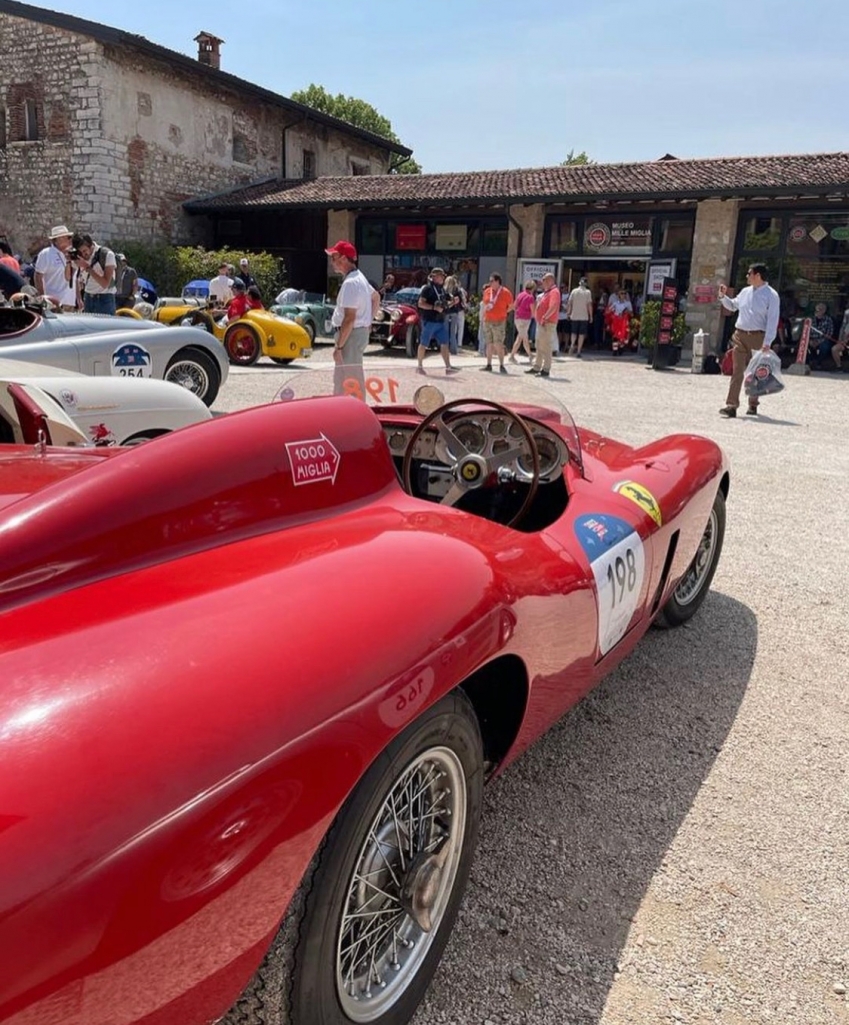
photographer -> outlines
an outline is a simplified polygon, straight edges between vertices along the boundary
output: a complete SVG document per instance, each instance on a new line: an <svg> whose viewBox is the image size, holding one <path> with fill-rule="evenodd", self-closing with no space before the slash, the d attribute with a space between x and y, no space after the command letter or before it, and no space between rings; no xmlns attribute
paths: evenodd
<svg viewBox="0 0 849 1025"><path fill-rule="evenodd" d="M69 253L75 266L81 274L85 275L83 288L84 312L114 315L116 311L116 289L115 276L117 263L115 254L106 247L97 245L89 235L74 234L72 241L72 247Z"/></svg>
<svg viewBox="0 0 849 1025"><path fill-rule="evenodd" d="M47 296L64 312L76 311L77 304L74 280L74 267L71 261L72 232L64 225L59 225L51 229L48 237L50 244L40 251L35 262L34 284L38 294Z"/></svg>
<svg viewBox="0 0 849 1025"><path fill-rule="evenodd" d="M422 288L418 301L419 316L422 322L422 329L417 352L418 370L423 372L423 361L432 340L437 342L447 372L458 372L458 368L452 367L450 361L448 328L445 322L446 311L453 311L459 301L457 297L450 297L444 289L445 273L442 268L434 267L430 274L427 285Z"/></svg>

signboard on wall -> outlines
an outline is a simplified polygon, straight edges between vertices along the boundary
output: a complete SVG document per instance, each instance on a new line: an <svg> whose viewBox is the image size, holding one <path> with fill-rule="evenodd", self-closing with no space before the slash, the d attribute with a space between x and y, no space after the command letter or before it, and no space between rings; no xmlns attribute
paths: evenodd
<svg viewBox="0 0 849 1025"><path fill-rule="evenodd" d="M396 226L395 250L412 250L421 251L426 249L427 235L427 228L425 224L400 224Z"/></svg>
<svg viewBox="0 0 849 1025"><path fill-rule="evenodd" d="M584 233L585 251L598 253L614 251L618 254L629 253L650 253L652 246L652 217L642 217L630 218L626 216L621 218L604 218L587 224Z"/></svg>
<svg viewBox="0 0 849 1025"><path fill-rule="evenodd" d="M441 225L437 224L436 231L435 249L442 251L465 251L467 247L467 226L463 224L449 224Z"/></svg>
<svg viewBox="0 0 849 1025"><path fill-rule="evenodd" d="M559 285L561 278L562 261L558 259L518 259L517 264L517 275L515 285L515 293L521 291L526 280L533 280L539 283L547 273L552 273Z"/></svg>

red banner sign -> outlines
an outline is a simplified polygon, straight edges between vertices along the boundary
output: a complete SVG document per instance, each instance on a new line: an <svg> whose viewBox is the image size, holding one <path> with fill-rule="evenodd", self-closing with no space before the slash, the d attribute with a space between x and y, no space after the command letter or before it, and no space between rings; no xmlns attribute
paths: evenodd
<svg viewBox="0 0 849 1025"><path fill-rule="evenodd" d="M422 251L426 249L427 237L427 226L424 224L398 224L396 228L395 246L397 250L411 250Z"/></svg>
<svg viewBox="0 0 849 1025"><path fill-rule="evenodd" d="M802 364L806 364L810 340L812 321L810 318L806 318L803 323L800 341L797 353L796 363Z"/></svg>

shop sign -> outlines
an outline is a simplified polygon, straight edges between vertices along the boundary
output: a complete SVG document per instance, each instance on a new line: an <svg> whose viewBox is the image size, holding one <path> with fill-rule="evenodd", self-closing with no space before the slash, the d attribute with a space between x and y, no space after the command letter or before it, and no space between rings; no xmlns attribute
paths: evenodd
<svg viewBox="0 0 849 1025"><path fill-rule="evenodd" d="M653 262L649 264L647 278L646 293L649 298L657 298L661 296L665 279L674 276L676 267L676 261L674 260L659 262Z"/></svg>
<svg viewBox="0 0 849 1025"><path fill-rule="evenodd" d="M465 251L467 247L467 226L463 224L448 224L446 225L436 225L435 249L442 251Z"/></svg>
<svg viewBox="0 0 849 1025"><path fill-rule="evenodd" d="M823 239L827 237L828 233L821 225L817 225L809 234L812 239L817 243L820 243Z"/></svg>
<svg viewBox="0 0 849 1025"><path fill-rule="evenodd" d="M718 295L718 291L716 285L696 285L693 290L694 300L697 303L711 303L717 299Z"/></svg>
<svg viewBox="0 0 849 1025"><path fill-rule="evenodd" d="M425 224L400 224L396 226L395 250L424 250L426 247L427 233L427 228Z"/></svg>
<svg viewBox="0 0 849 1025"><path fill-rule="evenodd" d="M790 229L789 237L790 241L796 243L801 242L806 237L806 230L804 226L798 225Z"/></svg>
<svg viewBox="0 0 849 1025"><path fill-rule="evenodd" d="M598 250L608 249L645 251L651 249L651 236L652 222L651 218L642 218L634 220L626 219L593 222L586 227L584 238L585 244L588 248Z"/></svg>
<svg viewBox="0 0 849 1025"><path fill-rule="evenodd" d="M849 226L841 226L833 229L830 233L832 239L840 241L849 240Z"/></svg>

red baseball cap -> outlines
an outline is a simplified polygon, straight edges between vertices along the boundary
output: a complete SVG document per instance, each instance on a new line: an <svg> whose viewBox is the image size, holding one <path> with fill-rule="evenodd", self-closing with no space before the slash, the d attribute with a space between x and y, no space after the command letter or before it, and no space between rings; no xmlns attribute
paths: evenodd
<svg viewBox="0 0 849 1025"><path fill-rule="evenodd" d="M325 250L328 255L337 254L342 256L352 261L357 261L357 251L354 245L348 241L343 240L338 242L332 247Z"/></svg>

